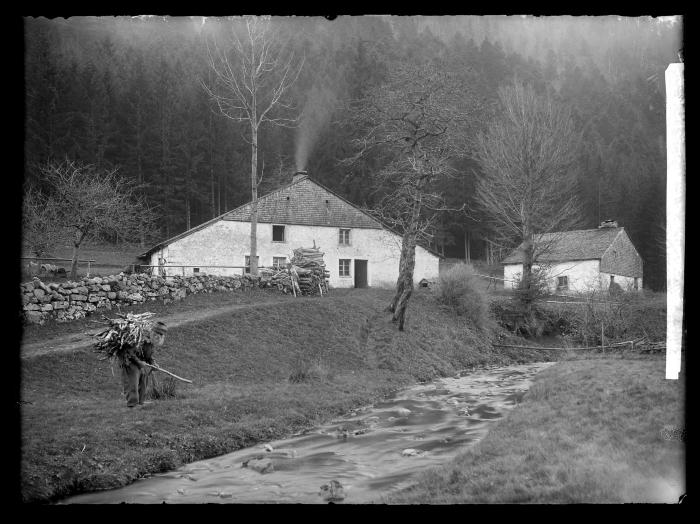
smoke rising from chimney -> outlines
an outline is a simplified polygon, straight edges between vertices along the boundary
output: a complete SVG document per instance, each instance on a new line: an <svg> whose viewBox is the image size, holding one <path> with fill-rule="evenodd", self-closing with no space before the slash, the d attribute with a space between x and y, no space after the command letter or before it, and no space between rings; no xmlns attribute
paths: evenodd
<svg viewBox="0 0 700 524"><path fill-rule="evenodd" d="M308 94L307 99L302 115L301 122L297 130L295 158L296 167L297 171L306 169L308 160L321 133L330 121L332 115L336 105L337 97L336 91L326 86L314 85Z"/></svg>

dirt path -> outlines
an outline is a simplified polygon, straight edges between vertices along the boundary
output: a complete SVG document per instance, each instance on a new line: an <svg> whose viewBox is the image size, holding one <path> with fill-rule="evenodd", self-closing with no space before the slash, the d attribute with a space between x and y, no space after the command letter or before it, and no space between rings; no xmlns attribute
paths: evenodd
<svg viewBox="0 0 700 524"><path fill-rule="evenodd" d="M30 358L49 353L73 351L77 349L89 348L94 342L93 335L98 333L105 328L101 327L80 333L71 334L45 341L22 344L20 352L21 358ZM194 311L189 311L167 315L158 316L157 319L163 321L171 328L238 310L264 306L269 306L289 304L288 299L278 301L267 301L248 304L238 304Z"/></svg>

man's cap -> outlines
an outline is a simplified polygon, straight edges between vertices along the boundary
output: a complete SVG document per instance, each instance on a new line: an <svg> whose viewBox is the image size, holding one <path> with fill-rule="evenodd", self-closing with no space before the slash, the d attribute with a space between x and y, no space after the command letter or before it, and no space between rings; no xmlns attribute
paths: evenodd
<svg viewBox="0 0 700 524"><path fill-rule="evenodd" d="M164 322L158 321L153 325L152 330L153 332L164 335L167 331L167 327Z"/></svg>

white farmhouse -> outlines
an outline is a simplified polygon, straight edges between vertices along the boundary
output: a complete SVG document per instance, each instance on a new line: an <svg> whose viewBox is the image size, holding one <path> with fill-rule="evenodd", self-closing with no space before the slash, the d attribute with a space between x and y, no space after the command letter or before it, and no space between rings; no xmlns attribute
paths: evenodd
<svg viewBox="0 0 700 524"><path fill-rule="evenodd" d="M533 268L540 267L547 271L549 292L586 292L596 290L607 290L612 282L618 283L623 290L637 290L642 288L643 266L642 259L629 238L623 227L618 227L615 221L605 221L597 229L579 230L545 234L536 236L534 240L536 244L548 246L545 252L536 258ZM503 260L505 287L516 288L523 272L523 254L521 245Z"/></svg>
<svg viewBox="0 0 700 524"><path fill-rule="evenodd" d="M333 287L389 287L395 285L398 276L401 244L401 237L351 203L307 176L305 172L297 172L291 183L258 199L257 253L259 267L271 267L286 263L293 256L293 250L302 247L319 247L324 254L324 261L330 274L329 285ZM158 244L138 257L146 264L159 266L158 271L165 276L198 274L231 275L249 272L251 203L248 203ZM426 279L433 282L438 276L440 255L421 246L416 246L414 282Z"/></svg>

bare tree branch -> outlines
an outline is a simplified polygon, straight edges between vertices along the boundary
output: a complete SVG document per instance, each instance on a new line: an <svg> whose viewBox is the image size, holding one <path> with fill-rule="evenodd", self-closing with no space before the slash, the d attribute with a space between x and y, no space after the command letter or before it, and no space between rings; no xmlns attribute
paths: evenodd
<svg viewBox="0 0 700 524"><path fill-rule="evenodd" d="M54 202L44 194L35 189L29 189L25 190L22 209L22 235L24 244L39 258L49 252L60 241L62 231L56 220L58 212Z"/></svg>
<svg viewBox="0 0 700 524"><path fill-rule="evenodd" d="M287 98L291 87L296 81L304 64L304 57L297 61L289 41L281 43L270 16L245 16L230 22L228 39L222 44L206 41L209 68L214 72L214 82L208 86L202 79L201 84L222 115L236 122L248 122L250 129L250 141L246 140L251 146L251 223L250 246L251 274L257 275L257 209L258 187L262 180L263 175L258 176L258 135L260 127L265 123L283 127L294 127L299 117L293 114L295 107Z"/></svg>
<svg viewBox="0 0 700 524"><path fill-rule="evenodd" d="M395 295L389 307L401 331L404 326L405 311L412 292L416 244L420 242L430 242L434 236L440 212L447 209L443 197L435 188L438 181L454 173L453 163L466 152L469 132L473 125L478 106L467 88L456 80L456 76L431 65L412 65L400 64L388 71L386 82L369 88L365 97L349 104L350 124L360 132L352 142L355 152L340 162L349 167L356 167L369 157L381 159L382 167L373 173L374 191L380 196L378 201L368 212L402 236L400 266Z"/></svg>
<svg viewBox="0 0 700 524"><path fill-rule="evenodd" d="M116 169L110 170L98 169L91 165L85 165L67 160L61 163L49 163L41 167L41 173L52 189L42 200L50 211L51 223L44 226L57 238L67 237L72 239L73 247L73 257L70 278L76 278L78 253L82 243L86 240L116 236L124 238L153 228L156 217L146 204L144 196L139 193L141 186L120 177ZM33 197L29 192L27 204L31 205Z"/></svg>
<svg viewBox="0 0 700 524"><path fill-rule="evenodd" d="M554 246L558 239L557 233L578 225L581 219L581 211L575 196L577 187L576 172L579 153L580 135L574 128L568 109L559 106L548 96L538 94L530 87L517 82L499 90L500 112L488 123L484 132L478 135L476 158L483 170L476 187L476 198L500 245L512 247L523 244L523 283L528 287L534 261Z"/></svg>

